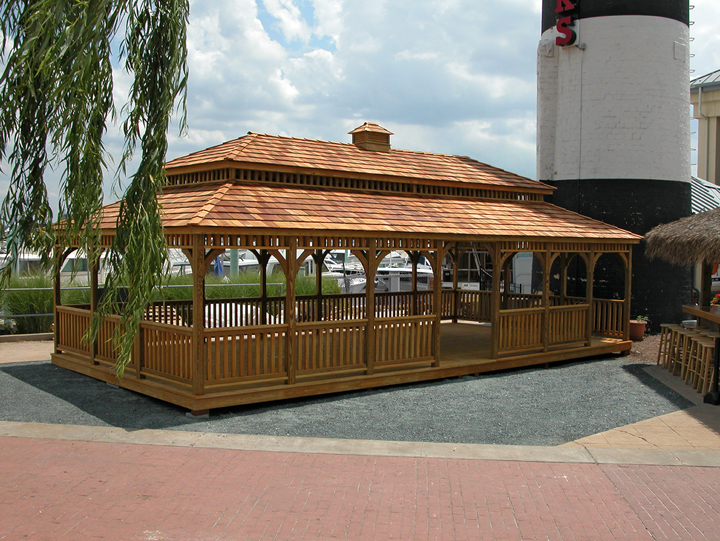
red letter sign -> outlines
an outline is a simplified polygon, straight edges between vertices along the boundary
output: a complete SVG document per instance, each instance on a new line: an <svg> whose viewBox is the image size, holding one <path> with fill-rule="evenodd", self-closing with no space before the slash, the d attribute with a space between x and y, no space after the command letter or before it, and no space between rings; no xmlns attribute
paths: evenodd
<svg viewBox="0 0 720 541"><path fill-rule="evenodd" d="M565 37L560 37L560 36L556 38L556 45L561 46L565 46L574 44L577 36L573 29L568 27L573 25L573 21L571 17L567 16L559 19L556 27L559 33Z"/></svg>
<svg viewBox="0 0 720 541"><path fill-rule="evenodd" d="M557 6L555 12L557 13L561 13L561 12L573 10L576 6L570 1L572 0L557 0Z"/></svg>

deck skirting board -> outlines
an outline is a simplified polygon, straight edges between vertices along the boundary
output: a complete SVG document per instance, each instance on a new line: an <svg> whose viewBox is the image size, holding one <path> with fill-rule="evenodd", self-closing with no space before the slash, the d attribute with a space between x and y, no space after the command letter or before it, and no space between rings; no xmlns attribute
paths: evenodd
<svg viewBox="0 0 720 541"><path fill-rule="evenodd" d="M292 385L278 383L277 379L270 381L264 386L257 383L251 388L223 389L221 385L206 388L206 395L195 396L179 387L172 387L166 382L158 382L147 378L139 379L129 370L122 379L118 379L114 371L106 366L90 364L89 360L75 354L63 353L52 353L52 364L192 410L201 410L358 390L455 377L531 366L629 351L633 342L615 339L595 338L591 346L548 352L519 355L495 360L469 357L441 360L439 367L417 365L413 363L388 367L371 375L359 374L354 370L348 375L335 371L331 374L318 374L300 378Z"/></svg>

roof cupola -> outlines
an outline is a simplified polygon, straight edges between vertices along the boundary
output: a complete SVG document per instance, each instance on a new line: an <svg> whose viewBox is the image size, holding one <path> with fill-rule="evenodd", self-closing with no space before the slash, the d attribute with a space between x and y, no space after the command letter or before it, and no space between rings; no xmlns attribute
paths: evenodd
<svg viewBox="0 0 720 541"><path fill-rule="evenodd" d="M352 142L353 144L365 150L386 152L390 152L390 136L394 134L377 124L366 122L365 123L348 133L353 135Z"/></svg>

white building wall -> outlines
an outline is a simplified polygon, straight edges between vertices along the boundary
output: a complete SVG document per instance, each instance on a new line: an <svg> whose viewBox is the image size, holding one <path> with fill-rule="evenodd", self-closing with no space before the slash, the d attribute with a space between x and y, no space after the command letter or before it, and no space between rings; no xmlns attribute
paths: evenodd
<svg viewBox="0 0 720 541"><path fill-rule="evenodd" d="M687 181L690 177L690 140L688 27L675 20L660 17L638 16L612 16L579 20L578 42L585 47L554 47L557 58L557 89L554 97L542 95L553 90L542 71L549 73L552 69L542 56L538 56L539 86L538 111L538 180L591 179L650 179ZM550 129L552 100L556 99L554 135ZM550 138L554 147L552 164L546 149L550 148ZM552 39L552 29L544 32L543 41Z"/></svg>
<svg viewBox="0 0 720 541"><path fill-rule="evenodd" d="M556 123L557 119L558 77L558 49L555 45L555 32L548 30L543 35L538 47L537 72L537 159L536 164L538 180L552 179L554 174Z"/></svg>

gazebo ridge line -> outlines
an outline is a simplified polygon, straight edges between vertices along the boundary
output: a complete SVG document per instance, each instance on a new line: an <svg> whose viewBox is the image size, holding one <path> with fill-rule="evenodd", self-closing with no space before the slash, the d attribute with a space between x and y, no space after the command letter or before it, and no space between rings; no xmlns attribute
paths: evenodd
<svg viewBox="0 0 720 541"><path fill-rule="evenodd" d="M192 301L159 302L149 308L140 329L133 358L120 381L112 371L116 358L110 337L120 317L108 316L94 344L81 341L98 303L97 268L91 272L93 294L90 306L55 306L55 364L185 407L196 413L227 406L442 378L629 350L631 249L643 237L543 202L554 188L465 157L392 149L389 130L367 122L352 132L353 144L316 141L254 133L166 163L167 183L159 197L168 247L183 249L194 272ZM205 299L205 275L214 257L233 247L251 250L260 262L261 295L257 299ZM324 295L318 271L315 295L296 295L296 279L303 262L311 257L319 269L330 250L351 251L363 265L368 285L364 294ZM383 258L393 250L407 251L413 263L410 291L377 292L372 281ZM482 252L490 263L491 286L488 290L462 291L458 278L458 261L469 251ZM611 258L625 281L625 299L596 299L593 290L599 259ZM519 253L534 253L538 286L530 293L516 293L511 288L512 260ZM266 263L273 256L285 275L286 289L282 297L268 296ZM110 247L120 204L105 206L101 221L103 247ZM417 289L417 263L422 255L429 261L434 275L428 290ZM62 285L56 278L57 300Z"/></svg>

